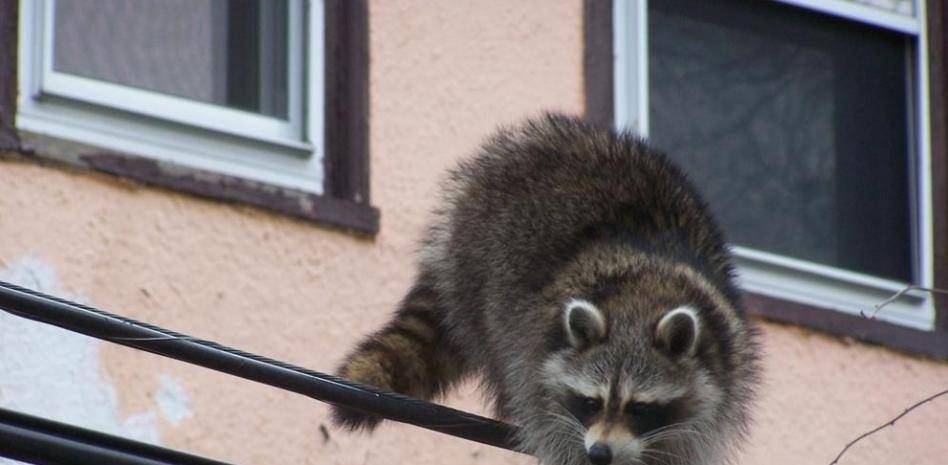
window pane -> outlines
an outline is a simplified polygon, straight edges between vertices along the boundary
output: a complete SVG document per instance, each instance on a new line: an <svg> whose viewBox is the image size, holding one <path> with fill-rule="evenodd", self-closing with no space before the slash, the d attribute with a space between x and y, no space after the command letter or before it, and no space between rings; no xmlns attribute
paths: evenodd
<svg viewBox="0 0 948 465"><path fill-rule="evenodd" d="M259 2L252 0L60 0L55 3L53 67L57 71L240 109L285 119L287 115L287 74L288 10L286 0Z"/></svg>
<svg viewBox="0 0 948 465"><path fill-rule="evenodd" d="M649 3L650 136L657 146L663 147L685 168L707 198L723 224L731 242L743 246L907 282L912 278L912 207L909 139L908 70L911 51L909 40L902 35L772 2L746 1L663 0Z"/></svg>

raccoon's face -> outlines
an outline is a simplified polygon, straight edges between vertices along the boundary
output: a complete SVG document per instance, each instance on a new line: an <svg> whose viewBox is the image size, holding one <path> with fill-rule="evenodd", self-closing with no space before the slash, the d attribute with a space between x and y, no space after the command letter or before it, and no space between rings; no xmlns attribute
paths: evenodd
<svg viewBox="0 0 948 465"><path fill-rule="evenodd" d="M716 442L714 414L719 408L722 394L696 356L703 334L701 314L695 307L685 304L649 313L655 317L611 321L594 303L573 298L563 307L562 324L568 347L552 355L544 365L544 383L550 391L557 418L571 430L567 435L593 465L626 464L670 464L689 463L700 455L701 463L707 463Z"/></svg>

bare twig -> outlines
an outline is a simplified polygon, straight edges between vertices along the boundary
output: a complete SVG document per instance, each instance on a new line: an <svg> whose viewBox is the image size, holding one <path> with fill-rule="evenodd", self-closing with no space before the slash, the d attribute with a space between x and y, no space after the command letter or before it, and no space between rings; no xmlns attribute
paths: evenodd
<svg viewBox="0 0 948 465"><path fill-rule="evenodd" d="M948 389L945 390L933 395L918 402L908 408L900 414L889 421L872 430L865 433L848 443L829 465L834 465L838 463L842 456L846 453L848 449L861 440L887 427L892 426L900 419L916 408L939 397L948 393Z"/></svg>
<svg viewBox="0 0 948 465"><path fill-rule="evenodd" d="M871 314L867 314L863 311L860 311L860 315L869 319L875 319L876 315L886 306L893 302L903 295L911 291L916 290L932 293L943 294L948 295L948 289L932 288L915 285L908 285L887 299L874 305L874 310Z"/></svg>
<svg viewBox="0 0 948 465"><path fill-rule="evenodd" d="M864 433L847 444L829 465L836 465L845 453L855 444L865 438L887 427L893 426L900 419L916 408L941 396L948 394L948 388L920 401L907 408L900 414L889 421L868 432ZM948 295L948 289L930 288L917 285L909 285L899 291L888 298L874 305L874 311L870 314L860 311L861 316L873 320L882 309L910 291L917 290L932 293L944 294Z"/></svg>

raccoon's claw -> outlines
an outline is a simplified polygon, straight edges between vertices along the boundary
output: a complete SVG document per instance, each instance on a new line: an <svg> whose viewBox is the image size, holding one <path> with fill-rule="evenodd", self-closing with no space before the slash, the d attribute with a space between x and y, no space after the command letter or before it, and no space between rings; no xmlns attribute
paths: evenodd
<svg viewBox="0 0 948 465"><path fill-rule="evenodd" d="M332 408L332 421L336 426L344 428L351 431L360 430L370 432L374 430L382 420L381 417L363 412L359 410L333 405Z"/></svg>

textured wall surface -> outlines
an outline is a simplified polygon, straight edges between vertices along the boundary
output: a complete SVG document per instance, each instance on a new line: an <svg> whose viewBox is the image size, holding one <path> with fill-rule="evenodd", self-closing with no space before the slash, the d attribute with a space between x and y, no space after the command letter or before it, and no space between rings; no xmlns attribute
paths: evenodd
<svg viewBox="0 0 948 465"><path fill-rule="evenodd" d="M373 202L382 212L381 234L369 241L250 208L222 204L152 188L143 188L107 177L21 162L0 162L0 279L13 279L166 327L319 370L330 370L358 336L381 324L411 281L414 244L435 201L438 176L496 126L548 108L582 111L582 14L580 2L495 2L372 2L371 7L371 157ZM532 463L525 457L406 426L385 425L372 438L336 432L326 422L327 408L314 401L148 354L0 317L0 403L237 463L348 464ZM789 327L765 325L766 381L754 436L740 464L826 464L852 438L894 416L912 402L948 385L948 366ZM948 442L939 439L948 428L948 399L939 399L853 449L844 464L945 464ZM447 401L452 406L483 412L478 395L469 389Z"/></svg>

